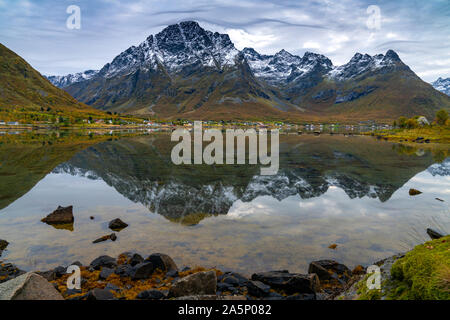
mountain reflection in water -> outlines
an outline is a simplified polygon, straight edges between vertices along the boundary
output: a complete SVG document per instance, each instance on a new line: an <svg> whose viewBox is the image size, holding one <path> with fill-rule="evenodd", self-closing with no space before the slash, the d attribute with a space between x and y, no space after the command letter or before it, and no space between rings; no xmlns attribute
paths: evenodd
<svg viewBox="0 0 450 320"><path fill-rule="evenodd" d="M425 228L432 227L445 231L450 228L450 160L441 154L365 137L280 135L280 169L276 176L260 176L259 165L208 165L174 166L169 156L173 145L168 134L152 134L81 145L63 145L47 144L40 147L0 145L0 175L8 179L0 181L0 237L12 243L5 254L7 259L29 269L36 267L44 268L80 260L86 263L100 254L117 255L124 251L135 250L143 254L159 251L169 253L180 264L203 264L248 272L281 269L304 272L309 261L321 258L334 258L350 265L367 264L391 254L408 249L415 244L426 239ZM74 231L58 230L39 222L41 218L55 209L57 205L73 205L75 218ZM131 225L118 234L118 241L93 245L92 240L107 233L107 222L118 217ZM412 198L407 194L410 186L425 192L421 196ZM327 249L330 243L338 243L338 249L334 251ZM436 196L446 202L435 201Z"/></svg>

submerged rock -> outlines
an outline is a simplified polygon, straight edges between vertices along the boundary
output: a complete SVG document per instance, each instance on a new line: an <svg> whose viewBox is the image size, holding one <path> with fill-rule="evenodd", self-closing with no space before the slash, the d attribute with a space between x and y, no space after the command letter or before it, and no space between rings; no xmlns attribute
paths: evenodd
<svg viewBox="0 0 450 320"><path fill-rule="evenodd" d="M10 243L5 240L0 239L0 258L2 254L2 253L6 248L9 244Z"/></svg>
<svg viewBox="0 0 450 320"><path fill-rule="evenodd" d="M117 237L115 233L111 233L113 234L102 236L102 237L97 239L93 241L94 244L97 243L103 242L109 240L116 241L117 239Z"/></svg>
<svg viewBox="0 0 450 320"><path fill-rule="evenodd" d="M422 194L422 192L418 190L414 189L410 189L409 191L409 195L412 196L414 196Z"/></svg>
<svg viewBox="0 0 450 320"><path fill-rule="evenodd" d="M54 286L41 276L35 273L27 273L12 280L0 284L0 300L63 300L62 296L54 287Z"/></svg>
<svg viewBox="0 0 450 320"><path fill-rule="evenodd" d="M189 275L176 281L172 286L169 291L169 297L179 297L193 295L213 295L216 293L217 283L217 279L215 271L208 271L206 272L200 272Z"/></svg>
<svg viewBox="0 0 450 320"><path fill-rule="evenodd" d="M58 208L50 214L45 217L41 221L50 225L56 225L73 224L74 220L73 211L73 206L64 207L58 206Z"/></svg>
<svg viewBox="0 0 450 320"><path fill-rule="evenodd" d="M125 228L128 227L128 224L127 224L120 219L118 218L109 222L109 228L113 230L114 231L120 231Z"/></svg>

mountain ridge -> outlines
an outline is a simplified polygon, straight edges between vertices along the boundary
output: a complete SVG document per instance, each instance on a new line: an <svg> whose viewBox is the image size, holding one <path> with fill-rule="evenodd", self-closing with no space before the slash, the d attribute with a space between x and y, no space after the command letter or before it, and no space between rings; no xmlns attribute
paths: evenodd
<svg viewBox="0 0 450 320"><path fill-rule="evenodd" d="M450 99L421 80L408 66L403 63L397 53L392 50L373 56L358 53L346 64L337 67L325 56L307 51L302 58L283 50L273 55L263 55L250 48L245 48L241 51L237 50L228 35L205 30L195 21L186 21L169 26L156 35L151 35L138 46L132 46L117 56L91 77L72 77L81 81L66 85L64 89L79 100L100 109L166 118L227 119L269 118L276 119L358 119L362 120L375 119L391 120L401 116L423 115L433 118L435 112L442 108L450 108Z"/></svg>

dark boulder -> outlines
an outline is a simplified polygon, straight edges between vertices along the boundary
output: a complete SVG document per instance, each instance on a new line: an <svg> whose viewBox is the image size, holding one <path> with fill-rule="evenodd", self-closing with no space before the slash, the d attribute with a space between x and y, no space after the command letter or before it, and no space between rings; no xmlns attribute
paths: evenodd
<svg viewBox="0 0 450 320"><path fill-rule="evenodd" d="M282 290L288 294L301 293L314 293L320 290L320 284L319 279L316 274L310 274L306 275L293 273L290 273L285 270L283 271L275 271L252 274L252 281L259 281L264 283L268 285L272 288L278 290Z"/></svg>
<svg viewBox="0 0 450 320"><path fill-rule="evenodd" d="M4 240L0 239L0 258L3 252L9 244L6 240Z"/></svg>
<svg viewBox="0 0 450 320"><path fill-rule="evenodd" d="M103 280L107 279L110 275L114 273L114 269L106 267L103 267L101 270L99 277L99 278Z"/></svg>
<svg viewBox="0 0 450 320"><path fill-rule="evenodd" d="M114 272L121 277L131 277L134 275L135 271L134 267L131 267L133 266L126 264L124 264L117 267Z"/></svg>
<svg viewBox="0 0 450 320"><path fill-rule="evenodd" d="M151 255L144 261L146 261L150 262L154 265L155 270L158 269L164 272L170 271L173 270L178 270L177 266L171 257L165 254L160 253L156 253Z"/></svg>
<svg viewBox="0 0 450 320"><path fill-rule="evenodd" d="M171 278L175 278L179 277L179 272L176 270L170 270L172 271L168 271L166 274L166 278L173 277Z"/></svg>
<svg viewBox="0 0 450 320"><path fill-rule="evenodd" d="M137 295L137 299L150 300L159 300L165 298L165 296L161 291L157 290L146 290L141 292Z"/></svg>
<svg viewBox="0 0 450 320"><path fill-rule="evenodd" d="M333 278L333 275L345 276L345 278L349 278L353 275L350 269L344 265L337 262L333 260L320 260L318 261L314 261L310 263L308 271L309 274L317 274L320 280L329 280Z"/></svg>
<svg viewBox="0 0 450 320"><path fill-rule="evenodd" d="M0 263L0 283L2 283L10 280L22 275L26 273L25 271L21 270L12 264L10 263Z"/></svg>
<svg viewBox="0 0 450 320"><path fill-rule="evenodd" d="M120 219L118 218L109 222L109 228L115 231L119 231L127 227L129 225L127 224Z"/></svg>
<svg viewBox="0 0 450 320"><path fill-rule="evenodd" d="M436 240L434 239L439 239L445 236L436 231L430 228L429 227L426 231L428 235L429 235L431 239Z"/></svg>
<svg viewBox="0 0 450 320"><path fill-rule="evenodd" d="M316 295L314 294L295 294L297 295L293 295L286 297L286 300L302 300L307 301L312 300L316 300Z"/></svg>
<svg viewBox="0 0 450 320"><path fill-rule="evenodd" d="M100 268L105 267L109 268L113 268L117 267L117 264L116 259L113 258L109 256L104 255L95 259L90 263L90 267L91 267L95 270L100 270Z"/></svg>
<svg viewBox="0 0 450 320"><path fill-rule="evenodd" d="M248 281L247 285L248 293L253 296L259 298L268 296L270 292L270 286L263 283L259 281Z"/></svg>
<svg viewBox="0 0 450 320"><path fill-rule="evenodd" d="M410 189L409 191L409 195L412 196L414 196L422 194L422 192L418 190L414 189Z"/></svg>
<svg viewBox="0 0 450 320"><path fill-rule="evenodd" d="M64 207L58 206L58 208L54 211L41 220L41 221L51 225L66 224L73 224L74 220L73 211L73 206Z"/></svg>
<svg viewBox="0 0 450 320"><path fill-rule="evenodd" d="M86 299L89 300L114 300L114 296L111 290L107 289L94 288L96 289L94 289L90 291L89 292Z"/></svg>
<svg viewBox="0 0 450 320"><path fill-rule="evenodd" d="M205 272L200 272L189 275L174 282L172 286L169 291L169 297L178 297L196 295L212 295L216 294L217 284L217 277L215 271L207 271Z"/></svg>
<svg viewBox="0 0 450 320"><path fill-rule="evenodd" d="M144 258L140 255L136 253L134 253L128 261L129 262L126 262L132 266L134 266L140 263L144 262Z"/></svg>
<svg viewBox="0 0 450 320"><path fill-rule="evenodd" d="M132 280L135 280L148 279L152 274L155 270L153 263L146 261L148 262L143 262L138 264L134 267L134 271L132 275Z"/></svg>

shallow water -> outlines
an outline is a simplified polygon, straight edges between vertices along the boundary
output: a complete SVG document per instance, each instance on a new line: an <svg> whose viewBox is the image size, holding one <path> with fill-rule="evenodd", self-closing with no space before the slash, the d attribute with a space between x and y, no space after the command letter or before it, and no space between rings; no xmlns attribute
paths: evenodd
<svg viewBox="0 0 450 320"><path fill-rule="evenodd" d="M116 139L96 143L66 142L39 143L7 141L0 144L0 238L11 242L2 258L27 270L46 269L80 260L85 264L101 254L116 256L125 251L136 251L144 255L159 251L171 255L179 265L203 265L235 270L248 274L257 271L287 269L293 272L306 272L309 261L325 258L335 259L352 267L358 264L367 265L393 254L411 249L415 245L428 239L425 230L429 227L450 233L450 160L429 149L416 149L367 137L321 136L280 136L280 170L276 176L259 176L259 166L174 166L170 160L171 143L169 134L154 133L149 135ZM58 206L74 205L74 230L58 229L39 221ZM106 225L114 218L120 218L130 226L119 232L117 241L92 244L93 240L111 232ZM420 189L424 193L412 198L408 193L410 188ZM327 249L332 242L338 245L336 250Z"/></svg>

